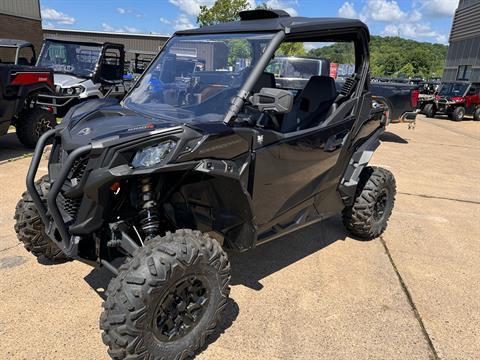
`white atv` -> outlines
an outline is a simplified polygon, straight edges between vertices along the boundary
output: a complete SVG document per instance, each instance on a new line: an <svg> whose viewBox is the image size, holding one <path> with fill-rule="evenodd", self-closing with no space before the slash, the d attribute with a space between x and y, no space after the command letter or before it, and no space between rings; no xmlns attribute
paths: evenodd
<svg viewBox="0 0 480 360"><path fill-rule="evenodd" d="M102 98L107 97L122 98L126 92L128 85L123 80L125 56L125 52L123 44L68 41L61 40L47 39L44 43L36 66L51 68L54 70L55 93L42 95L38 97L36 105L51 111L62 118L71 107L85 100Z"/></svg>

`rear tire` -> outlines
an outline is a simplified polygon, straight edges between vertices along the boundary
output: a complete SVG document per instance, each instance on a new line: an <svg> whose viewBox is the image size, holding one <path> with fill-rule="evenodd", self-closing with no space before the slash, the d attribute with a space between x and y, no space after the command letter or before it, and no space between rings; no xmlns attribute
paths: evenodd
<svg viewBox="0 0 480 360"><path fill-rule="evenodd" d="M385 230L394 205L396 190L396 186L394 177L392 173L386 169L375 167L368 167L363 170L361 175L353 205L345 209L343 213L343 220L346 227L353 235L363 239L372 239L381 235Z"/></svg>
<svg viewBox="0 0 480 360"><path fill-rule="evenodd" d="M430 103L429 103L427 104L426 104L423 111L427 118L434 118L436 113L435 111L434 104Z"/></svg>
<svg viewBox="0 0 480 360"><path fill-rule="evenodd" d="M21 199L17 204L14 217L16 221L14 227L18 240L23 243L25 249L37 257L43 256L51 261L62 262L70 259L46 236L44 231L45 227L40 217L36 207L29 193L24 191ZM45 199L50 187L48 176L44 176L35 183L37 190L43 199Z"/></svg>
<svg viewBox="0 0 480 360"><path fill-rule="evenodd" d="M474 120L476 121L480 121L480 107L477 107L473 115Z"/></svg>
<svg viewBox="0 0 480 360"><path fill-rule="evenodd" d="M452 114L452 119L455 121L462 121L464 117L465 113L465 108L460 106L456 108L455 108Z"/></svg>
<svg viewBox="0 0 480 360"><path fill-rule="evenodd" d="M56 120L55 115L48 111L40 108L34 107L36 108L25 110L21 112L16 122L16 131L19 141L25 146L29 148L34 148L38 140L42 134L56 126Z"/></svg>
<svg viewBox="0 0 480 360"><path fill-rule="evenodd" d="M198 349L204 345L206 337L212 332L220 321L221 313L227 303L229 293L230 265L227 256L218 242L198 231L179 230L172 234L168 233L165 237L156 237L137 250L133 257L120 267L119 274L109 284L103 312L100 319L100 327L103 331L102 339L109 348L108 353L114 359L183 359L193 356Z"/></svg>

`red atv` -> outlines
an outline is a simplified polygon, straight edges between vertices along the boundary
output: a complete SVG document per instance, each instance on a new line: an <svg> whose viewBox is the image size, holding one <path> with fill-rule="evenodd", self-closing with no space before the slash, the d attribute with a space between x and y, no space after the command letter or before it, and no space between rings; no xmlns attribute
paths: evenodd
<svg viewBox="0 0 480 360"><path fill-rule="evenodd" d="M427 104L424 109L424 112L427 117L432 118L437 114L445 114L455 121L462 121L465 115L473 115L474 120L480 121L480 83L454 82L456 83L446 83L442 84L439 92L435 97L434 103Z"/></svg>

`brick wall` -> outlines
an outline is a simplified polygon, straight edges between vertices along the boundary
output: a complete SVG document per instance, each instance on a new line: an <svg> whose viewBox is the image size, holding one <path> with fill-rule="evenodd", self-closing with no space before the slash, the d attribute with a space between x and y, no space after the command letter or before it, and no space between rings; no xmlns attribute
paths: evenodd
<svg viewBox="0 0 480 360"><path fill-rule="evenodd" d="M0 13L0 38L15 39L25 40L34 44L37 56L40 51L43 39L42 27L41 26L41 21L37 20L24 18L3 14Z"/></svg>

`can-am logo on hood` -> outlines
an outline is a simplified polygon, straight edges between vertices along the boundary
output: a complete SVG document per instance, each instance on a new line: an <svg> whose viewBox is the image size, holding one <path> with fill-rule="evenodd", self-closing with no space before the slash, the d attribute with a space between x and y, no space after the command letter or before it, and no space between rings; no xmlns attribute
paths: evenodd
<svg viewBox="0 0 480 360"><path fill-rule="evenodd" d="M144 125L141 125L137 126L127 129L128 132L143 130L148 129L154 129L154 125L152 124L148 124Z"/></svg>
<svg viewBox="0 0 480 360"><path fill-rule="evenodd" d="M82 135L84 136L89 135L92 131L92 129L88 127L87 127L83 129L78 132L78 135Z"/></svg>

